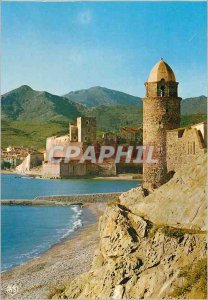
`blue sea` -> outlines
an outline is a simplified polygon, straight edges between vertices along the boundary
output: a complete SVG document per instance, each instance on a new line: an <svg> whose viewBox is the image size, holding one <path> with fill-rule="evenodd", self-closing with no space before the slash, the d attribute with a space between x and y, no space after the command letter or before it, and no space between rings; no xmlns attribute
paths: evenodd
<svg viewBox="0 0 208 300"><path fill-rule="evenodd" d="M78 206L55 207L15 206L1 206L2 224L1 252L2 258L1 270L4 271L24 263L33 258L38 256L50 248L50 247L68 237L80 227L85 226L94 222L94 216L88 209L82 209ZM69 179L63 180L37 179L29 177L23 177L16 175L1 175L2 187L1 199L32 199L38 196L49 195L59 195L74 194L93 193L112 192L125 191L131 188L138 186L138 182L134 181L119 181L84 179Z"/></svg>

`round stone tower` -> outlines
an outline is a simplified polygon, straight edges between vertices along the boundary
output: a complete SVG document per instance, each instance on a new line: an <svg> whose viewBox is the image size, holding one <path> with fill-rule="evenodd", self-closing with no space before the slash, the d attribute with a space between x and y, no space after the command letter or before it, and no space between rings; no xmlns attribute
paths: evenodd
<svg viewBox="0 0 208 300"><path fill-rule="evenodd" d="M166 130L178 128L180 124L180 102L181 98L178 97L178 82L177 82L173 71L169 65L162 59L152 68L148 79L145 83L146 91L146 95L143 99L143 145L146 146L146 150L144 154L143 175L143 186L147 188L157 188L169 180L169 175L167 174L166 153ZM153 151L153 156L154 162L147 160L148 151L150 155L150 151Z"/></svg>

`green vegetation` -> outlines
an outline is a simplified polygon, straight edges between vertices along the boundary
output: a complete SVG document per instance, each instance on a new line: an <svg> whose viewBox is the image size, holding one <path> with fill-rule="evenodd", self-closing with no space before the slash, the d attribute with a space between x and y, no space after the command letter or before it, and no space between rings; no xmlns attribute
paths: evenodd
<svg viewBox="0 0 208 300"><path fill-rule="evenodd" d="M118 132L119 128L127 126L133 127L135 126L136 127L141 126L142 122L142 109L141 107L122 105L106 106L102 105L94 108L88 111L87 115L90 116L96 117L97 121L97 126L98 130L103 131L111 131Z"/></svg>
<svg viewBox="0 0 208 300"><path fill-rule="evenodd" d="M182 100L181 105L181 114L184 115L202 114L207 114L207 97L203 96L198 96L200 97L187 98Z"/></svg>
<svg viewBox="0 0 208 300"><path fill-rule="evenodd" d="M68 98L68 99L77 103L79 103L83 104L87 107L94 107L102 105L123 105L138 106L142 107L142 103L141 98L137 97L121 92L97 86L98 87L93 87L88 89L72 92L69 93L64 96Z"/></svg>
<svg viewBox="0 0 208 300"><path fill-rule="evenodd" d="M8 170L12 168L12 164L9 162L5 161L1 161L1 169L4 170Z"/></svg>
<svg viewBox="0 0 208 300"><path fill-rule="evenodd" d="M148 236L151 238L155 236L156 232L160 229L163 234L168 237L178 239L179 241L182 240L185 234L206 234L206 231L202 231L197 229L190 229L180 228L168 226L161 224L153 225L152 223Z"/></svg>
<svg viewBox="0 0 208 300"><path fill-rule="evenodd" d="M72 121L79 116L83 116L85 110L84 106L71 101L63 97L58 96L45 92L35 91L28 86L21 86L21 87L10 92L2 96L2 119L5 120L38 121L42 122L49 121Z"/></svg>
<svg viewBox="0 0 208 300"><path fill-rule="evenodd" d="M2 147L5 147L9 145L17 145L37 148L38 149L45 147L46 138L50 136L56 135L60 135L65 134L68 130L68 122L42 122L14 121L2 121L2 134L1 138L2 143Z"/></svg>
<svg viewBox="0 0 208 300"><path fill-rule="evenodd" d="M15 145L21 145L39 148L45 146L45 139L50 136L66 134L68 131L68 122L74 122L78 116L94 116L97 120L98 140L100 140L103 133L107 131L118 132L121 127L137 127L142 125L142 104L141 99L127 94L100 87L96 87L80 91L72 92L62 97L45 92L36 91L28 86L24 85L2 96L2 146ZM192 98L183 100L181 105L183 114L181 120L181 127L188 126L206 120L206 96ZM192 110L192 114L186 114Z"/></svg>
<svg viewBox="0 0 208 300"><path fill-rule="evenodd" d="M198 113L199 114L186 115L182 115L181 118L181 127L185 127L205 121L207 120L207 116L206 114L202 114Z"/></svg>
<svg viewBox="0 0 208 300"><path fill-rule="evenodd" d="M207 259L205 258L198 261L194 264L187 265L186 267L182 268L179 274L179 277L183 278L183 284L180 286L176 286L173 293L172 293L171 297L177 297L185 299L206 299L207 293Z"/></svg>
<svg viewBox="0 0 208 300"><path fill-rule="evenodd" d="M27 121L8 121L2 120L2 147L5 147L9 145L19 145L38 148L45 148L45 142L47 137L55 135L62 135L68 132L69 121L59 122L53 121L49 122ZM102 134L107 131L111 131L118 132L120 127L129 126L137 126L142 123L142 113L141 108L134 107L130 106L116 106L113 110L110 106L96 107L91 114L88 114L97 118L97 123L98 135L97 133L98 140L101 140ZM194 115L190 116L182 116L182 121L181 123L182 127L194 124L206 120L206 115Z"/></svg>

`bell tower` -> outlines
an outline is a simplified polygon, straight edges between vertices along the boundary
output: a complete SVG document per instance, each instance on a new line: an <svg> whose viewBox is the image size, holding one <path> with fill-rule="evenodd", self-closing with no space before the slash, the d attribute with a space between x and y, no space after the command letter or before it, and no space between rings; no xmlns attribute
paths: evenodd
<svg viewBox="0 0 208 300"><path fill-rule="evenodd" d="M153 150L153 157L155 161L154 163L145 161L143 165L143 185L147 188L157 188L169 180L167 172L166 155L166 131L180 127L180 104L181 98L178 97L178 82L176 82L175 74L169 65L162 59L152 68L148 79L145 83L146 91L146 95L143 99L143 144L148 151L150 145Z"/></svg>

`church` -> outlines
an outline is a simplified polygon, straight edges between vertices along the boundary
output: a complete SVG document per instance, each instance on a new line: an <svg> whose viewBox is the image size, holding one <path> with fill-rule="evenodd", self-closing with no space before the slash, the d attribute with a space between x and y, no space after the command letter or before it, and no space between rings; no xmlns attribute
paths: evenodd
<svg viewBox="0 0 208 300"><path fill-rule="evenodd" d="M178 82L176 81L176 77L170 66L162 59L152 69L148 78L147 82L145 82L146 94L143 100L143 146L149 147L154 146L154 157L157 162L153 163L144 162L143 167L143 185L147 188L157 188L168 181L179 168L182 167L201 156L206 152L207 144L207 123L203 122L186 128L180 128L180 105L181 99L178 95Z"/></svg>

